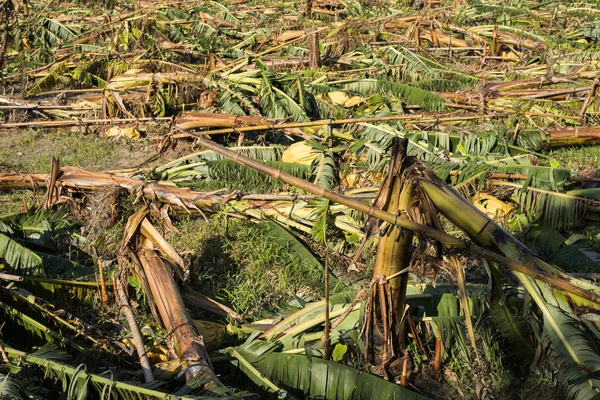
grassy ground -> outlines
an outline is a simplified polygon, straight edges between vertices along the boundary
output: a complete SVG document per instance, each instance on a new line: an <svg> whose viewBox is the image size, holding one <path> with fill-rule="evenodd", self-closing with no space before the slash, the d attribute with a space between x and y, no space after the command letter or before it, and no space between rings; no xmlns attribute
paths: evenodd
<svg viewBox="0 0 600 400"><path fill-rule="evenodd" d="M142 162L154 153L150 142L146 140L113 139L105 138L89 133L61 131L54 131L50 132L29 130L20 132L9 131L0 133L0 169L4 171L25 172L49 172L51 168L51 161L53 156L60 159L62 165L69 166L86 167L101 170L132 167Z"/></svg>
<svg viewBox="0 0 600 400"><path fill-rule="evenodd" d="M0 192L0 215L12 214L24 211L27 205L27 208L41 203L44 195L44 192L23 191L6 193Z"/></svg>
<svg viewBox="0 0 600 400"><path fill-rule="evenodd" d="M549 151L549 156L555 159L561 163L562 167L569 169L576 175L581 176L599 176L600 146L587 146L585 147L565 147Z"/></svg>
<svg viewBox="0 0 600 400"><path fill-rule="evenodd" d="M226 223L221 218L199 219L183 219L174 223L182 235L170 235L169 241L179 253L185 255L191 262L191 281L200 292L218 299L230 305L240 314L256 318L265 317L280 307L280 303L292 300L297 296L305 299L321 296L323 276L323 271L295 262L290 262L286 249L276 243L253 222L232 218Z"/></svg>

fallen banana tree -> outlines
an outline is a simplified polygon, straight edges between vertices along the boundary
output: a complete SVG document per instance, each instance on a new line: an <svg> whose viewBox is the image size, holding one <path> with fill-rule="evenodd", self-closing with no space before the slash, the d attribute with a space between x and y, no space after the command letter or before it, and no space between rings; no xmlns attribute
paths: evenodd
<svg viewBox="0 0 600 400"><path fill-rule="evenodd" d="M158 248L168 257L178 256L146 219L147 211L144 207L140 210L130 217L126 226L120 251L123 255L129 251L132 263L141 263L145 276L139 276L147 282L164 326L168 333L167 336L172 336L173 347L181 362L186 365L185 375L188 382L198 376L208 380L204 387L208 390L223 386L212 370L202 337L197 335L191 323L172 273L175 268L175 263L169 264L157 255ZM157 242L163 244L155 248Z"/></svg>
<svg viewBox="0 0 600 400"><path fill-rule="evenodd" d="M60 189L71 189L75 191L87 191L100 189L115 185L121 187L136 196L141 196L151 199L155 199L185 209L208 210L222 201L227 201L214 193L195 192L187 188L181 188L158 184L149 184L138 179L124 177L78 168L71 168L67 167L62 169L60 175L55 184ZM46 187L50 181L49 176L42 174L1 174L2 189L34 189L38 187Z"/></svg>
<svg viewBox="0 0 600 400"><path fill-rule="evenodd" d="M576 368L584 368L590 360L595 366L600 357L592 344L585 337L586 333L577 326L580 318L570 304L597 309L600 307L600 296L598 287L580 279L569 276L558 269L545 263L457 193L433 175L426 166L417 164L413 168L413 175L418 185L431 199L434 205L467 233L476 244L462 240L416 222L402 220L398 216L348 198L275 169L227 149L209 140L186 131L207 148L235 161L290 184L350 207L386 222L438 241L451 248L468 249L473 253L515 271L529 293L542 311L546 327L556 351L573 362ZM583 372L587 376L583 384L575 384L579 390L594 392L600 387L589 372ZM554 297L542 289L544 285L536 284L535 280L543 281L555 289L566 290L560 297ZM576 347L570 345L568 337L574 334L581 340ZM501 255L485 248L496 249ZM450 199L455 199L460 203L453 204ZM563 298L566 294L568 301Z"/></svg>

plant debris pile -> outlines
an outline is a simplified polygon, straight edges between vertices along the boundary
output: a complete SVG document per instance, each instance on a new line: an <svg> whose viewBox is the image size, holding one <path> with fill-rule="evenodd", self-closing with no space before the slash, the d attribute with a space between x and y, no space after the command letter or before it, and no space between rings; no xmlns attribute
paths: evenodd
<svg viewBox="0 0 600 400"><path fill-rule="evenodd" d="M600 291L595 278L600 269L600 96L600 7L595 2L466 0L310 0L298 2L247 0L156 2L133 0L45 2L34 0L0 0L0 398L199 399L217 398L328 399L565 398L574 400L600 398Z"/></svg>

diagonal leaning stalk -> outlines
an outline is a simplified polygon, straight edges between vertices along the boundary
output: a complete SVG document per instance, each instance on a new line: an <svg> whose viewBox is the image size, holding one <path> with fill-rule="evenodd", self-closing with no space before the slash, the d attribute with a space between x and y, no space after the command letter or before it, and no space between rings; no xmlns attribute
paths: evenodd
<svg viewBox="0 0 600 400"><path fill-rule="evenodd" d="M528 266L532 269L544 270L548 273L557 273L556 279L567 280L559 276L569 276L556 267L545 262L539 258L530 250L479 210L452 188L447 185L438 178L429 170L421 168L416 173L418 185L434 204L436 208L458 227L462 229L475 241L479 244L486 247L496 249L508 258ZM576 311L572 309L582 302L572 296L559 295L520 271L514 272L541 311L544 317L544 321L556 338L550 338L556 349L563 349L562 353L573 361L581 371L583 382L587 382L594 392L599 392L592 374L584 375L589 369L594 370L600 362L600 356L595 347L569 336L571 334L583 335L583 331L577 328L580 320ZM583 287L598 290L597 286L588 284L576 278L570 277L570 284L578 284ZM567 319L574 330L565 330L563 318ZM565 317L561 317L561 309L568 313ZM598 303L590 305L598 309Z"/></svg>
<svg viewBox="0 0 600 400"><path fill-rule="evenodd" d="M484 248L471 242L465 241L440 231L421 224L399 218L399 216L373 207L301 179L230 150L200 135L184 130L179 130L197 139L197 141L205 147L229 159L265 174L273 178L336 202L379 219L438 241L450 247L461 249L467 249L472 253L510 269L546 283L555 288L571 293L596 304L600 305L600 295L579 286L582 282L577 279L577 284L572 283L570 279L537 269L531 267Z"/></svg>
<svg viewBox="0 0 600 400"><path fill-rule="evenodd" d="M187 134L194 137L205 147L231 160L256 170L275 179L292 185L317 195L347 206L376 218L409 230L429 237L439 241L449 246L461 248L466 248L465 243L460 239L424 225L407 220L400 219L399 216L390 213L363 203L304 180L255 160L246 157L239 153L234 152L200 135L178 128L178 129Z"/></svg>
<svg viewBox="0 0 600 400"><path fill-rule="evenodd" d="M566 273L555 266L545 262L513 236L476 208L466 199L453 189L442 181L429 170L419 165L417 181L419 186L432 201L437 209L451 220L455 225L464 230L476 244L483 247L477 248L473 245L468 246L475 253L491 261L498 262L486 256L491 252L486 249L494 249L505 257L543 275L549 274L557 279L561 279L583 289L595 291L600 290L596 285L589 284ZM525 270L508 267L538 280L539 276L530 275Z"/></svg>

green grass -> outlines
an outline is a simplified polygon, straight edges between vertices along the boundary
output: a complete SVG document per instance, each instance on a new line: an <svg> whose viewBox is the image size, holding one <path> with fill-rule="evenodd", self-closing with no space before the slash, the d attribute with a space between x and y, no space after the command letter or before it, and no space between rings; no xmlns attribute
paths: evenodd
<svg viewBox="0 0 600 400"><path fill-rule="evenodd" d="M0 133L0 170L23 172L50 172L52 156L59 158L62 166L77 166L100 170L124 168L136 165L153 154L147 149L142 149L143 143L124 139L116 140L97 136L91 133L73 132L56 130L47 132L41 131L28 130L26 131L10 131L6 133Z"/></svg>
<svg viewBox="0 0 600 400"><path fill-rule="evenodd" d="M560 162L562 167L569 169L576 175L580 175L587 176L596 174L599 168L600 154L600 146L580 146L576 147L564 147L549 151L548 155Z"/></svg>
<svg viewBox="0 0 600 400"><path fill-rule="evenodd" d="M191 270L191 279L196 289L205 294L231 305L234 310L250 318L260 318L278 309L280 302L293 299L295 294L306 296L320 296L323 283L323 271L295 263L290 263L287 250L276 243L254 223L240 219L230 218L227 224L220 218L211 218L208 222L200 219L183 219L175 224L182 234L181 236L172 236L168 239L178 252L185 252L192 259Z"/></svg>
<svg viewBox="0 0 600 400"><path fill-rule="evenodd" d="M25 204L26 202L28 208L37 207L42 203L45 194L45 190L36 192L28 190L29 191L15 191L4 193L0 192L0 216L22 212L24 211Z"/></svg>

